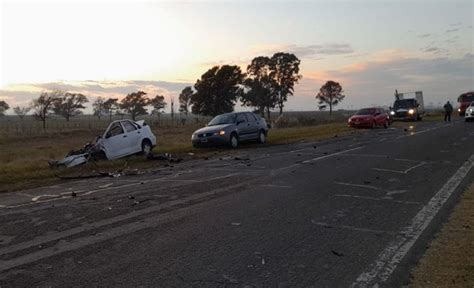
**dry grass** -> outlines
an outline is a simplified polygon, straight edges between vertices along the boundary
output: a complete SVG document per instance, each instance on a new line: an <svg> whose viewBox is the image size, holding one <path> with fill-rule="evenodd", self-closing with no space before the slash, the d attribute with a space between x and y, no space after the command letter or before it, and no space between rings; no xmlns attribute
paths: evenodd
<svg viewBox="0 0 474 288"><path fill-rule="evenodd" d="M411 287L474 287L474 183L470 188L465 192L448 221L443 227L441 231L433 241L418 265L413 271Z"/></svg>

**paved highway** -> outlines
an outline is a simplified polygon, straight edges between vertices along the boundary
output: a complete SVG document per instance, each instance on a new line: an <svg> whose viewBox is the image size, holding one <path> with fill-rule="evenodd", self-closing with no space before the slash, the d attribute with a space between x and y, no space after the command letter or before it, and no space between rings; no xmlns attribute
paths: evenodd
<svg viewBox="0 0 474 288"><path fill-rule="evenodd" d="M474 124L461 122L419 122L406 124L406 128L376 129L319 142L241 149L227 156L216 156L207 160L191 161L160 169L144 175L92 179L0 195L0 287L51 286L55 287L88 286L221 287L343 287L402 286L409 280L409 272L458 199L461 192L474 180Z"/></svg>

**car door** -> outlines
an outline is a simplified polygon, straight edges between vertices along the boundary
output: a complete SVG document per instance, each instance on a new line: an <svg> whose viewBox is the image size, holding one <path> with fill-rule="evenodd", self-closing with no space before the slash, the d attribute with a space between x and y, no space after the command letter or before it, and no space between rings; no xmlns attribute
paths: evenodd
<svg viewBox="0 0 474 288"><path fill-rule="evenodd" d="M130 151L126 151L130 154L136 153L140 151L141 151L141 142L142 138L141 133L141 129L137 129L139 128L133 123L130 121L126 120L121 122L125 130L125 131L129 144Z"/></svg>
<svg viewBox="0 0 474 288"><path fill-rule="evenodd" d="M129 148L129 142L126 135L124 130L120 122L113 122L108 128L104 136L102 143L104 149L106 154L109 159L115 159L127 154L126 153Z"/></svg>
<svg viewBox="0 0 474 288"><path fill-rule="evenodd" d="M246 113L238 113L236 119L237 130L239 134L239 139L242 140L248 140L249 138L249 134L251 130L249 127L250 124L249 123L245 114Z"/></svg>
<svg viewBox="0 0 474 288"><path fill-rule="evenodd" d="M380 125L379 126L383 125L385 121L384 116L381 110L382 109L376 108L375 113L375 117L376 125Z"/></svg>
<svg viewBox="0 0 474 288"><path fill-rule="evenodd" d="M257 119L253 113L248 112L246 114L248 121L249 125L249 138L254 139L258 139L259 133L259 126L257 120Z"/></svg>

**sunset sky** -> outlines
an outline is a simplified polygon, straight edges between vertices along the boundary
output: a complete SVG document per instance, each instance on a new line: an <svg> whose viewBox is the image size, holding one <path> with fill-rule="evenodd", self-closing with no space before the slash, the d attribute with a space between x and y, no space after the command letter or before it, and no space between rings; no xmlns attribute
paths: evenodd
<svg viewBox="0 0 474 288"><path fill-rule="evenodd" d="M167 98L178 94L185 86L192 85L212 65L237 64L244 70L253 57L264 55L269 56L278 51L291 52L301 59L301 72L303 78L296 87L295 94L286 105L286 110L316 110L317 103L314 97L326 80L339 80L347 96L338 108L355 108L371 105L391 105L394 90L405 91L423 90L426 104L436 105L447 100L455 101L459 94L474 89L474 41L473 35L474 1L213 1L209 2L197 1L150 1L146 2L128 1L6 1L1 3L1 44L0 99L8 102L11 107L26 105L43 91L59 89L84 93L92 100L99 96L122 97L133 91L144 90L152 96L163 93Z"/></svg>

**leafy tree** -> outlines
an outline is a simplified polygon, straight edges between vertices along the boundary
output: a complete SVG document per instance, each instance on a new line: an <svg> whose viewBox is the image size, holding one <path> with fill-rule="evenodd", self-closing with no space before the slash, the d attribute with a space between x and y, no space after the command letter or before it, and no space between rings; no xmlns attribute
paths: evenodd
<svg viewBox="0 0 474 288"><path fill-rule="evenodd" d="M79 109L85 109L85 106L83 105L89 101L85 95L78 93L73 93L65 92L64 94L56 98L53 104L53 109L55 114L60 115L66 118L66 121L69 121L72 116L78 115L82 113Z"/></svg>
<svg viewBox="0 0 474 288"><path fill-rule="evenodd" d="M242 86L244 75L238 66L223 65L222 67L216 66L210 69L199 78L194 86L196 91L191 98L192 112L195 114L199 114L207 116L212 116L233 111L236 102L242 91Z"/></svg>
<svg viewBox="0 0 474 288"><path fill-rule="evenodd" d="M112 121L113 112L116 111L120 110L120 106L117 98L108 98L108 99L104 101L103 106L104 111L109 115L109 121Z"/></svg>
<svg viewBox="0 0 474 288"><path fill-rule="evenodd" d="M24 118L28 113L31 109L30 107L23 107L17 106L13 108L14 113L22 120L24 119Z"/></svg>
<svg viewBox="0 0 474 288"><path fill-rule="evenodd" d="M342 89L341 85L337 82L330 80L329 80L321 87L319 92L316 97L316 98L319 102L319 104L325 104L329 105L330 113L331 116L332 114L333 106L335 106L341 102L345 97L346 96L341 93L345 92Z"/></svg>
<svg viewBox="0 0 474 288"><path fill-rule="evenodd" d="M4 114L10 107L6 101L2 100L0 100L0 116L4 116Z"/></svg>
<svg viewBox="0 0 474 288"><path fill-rule="evenodd" d="M106 113L106 110L104 105L105 99L102 97L100 96L96 98L96 100L92 103L93 111L93 115L97 116L100 121L102 115Z"/></svg>
<svg viewBox="0 0 474 288"><path fill-rule="evenodd" d="M287 100L289 95L293 95L294 90L294 86L302 76L298 74L300 61L295 55L290 53L278 52L273 55L271 59L271 71L270 75L276 83L275 91L277 99L277 104L282 115L284 104Z"/></svg>
<svg viewBox="0 0 474 288"><path fill-rule="evenodd" d="M62 92L54 91L50 93L44 92L36 99L33 99L31 107L34 111L34 117L38 120L42 121L43 126L43 130L46 131L46 121L49 115L52 111L54 102L57 101L58 98L61 93Z"/></svg>
<svg viewBox="0 0 474 288"><path fill-rule="evenodd" d="M151 99L150 103L153 108L152 114L157 114L158 116L159 117L163 110L166 108L167 104L165 101L165 97L160 95L156 95L153 99Z"/></svg>
<svg viewBox="0 0 474 288"><path fill-rule="evenodd" d="M270 74L271 74L272 63L270 57L260 56L253 59L251 63L247 68L247 77L244 82L245 88L246 88L244 92L241 96L241 100L243 105L251 107L255 107L263 117L266 109L268 117L270 117L270 109L272 109L276 106L277 100L275 93L276 83Z"/></svg>
<svg viewBox="0 0 474 288"><path fill-rule="evenodd" d="M138 91L133 93L128 94L125 98L122 99L120 107L132 116L132 120L135 120L137 116L144 115L148 114L147 113L145 106L149 105L149 100L146 95L148 94L142 91Z"/></svg>
<svg viewBox="0 0 474 288"><path fill-rule="evenodd" d="M189 114L189 109L191 98L193 94L193 92L192 87L188 86L187 85L182 91L179 96L179 112L184 113L185 113L187 117L188 112Z"/></svg>

